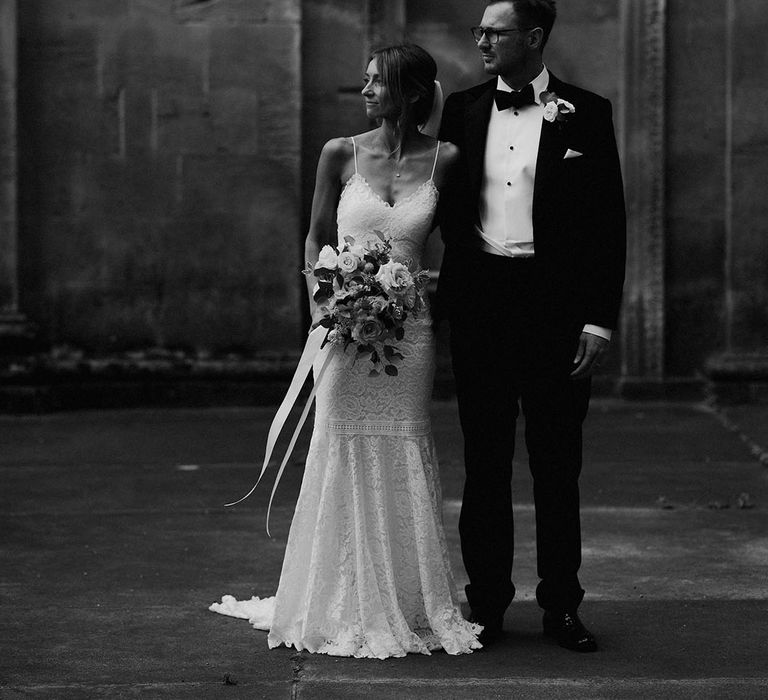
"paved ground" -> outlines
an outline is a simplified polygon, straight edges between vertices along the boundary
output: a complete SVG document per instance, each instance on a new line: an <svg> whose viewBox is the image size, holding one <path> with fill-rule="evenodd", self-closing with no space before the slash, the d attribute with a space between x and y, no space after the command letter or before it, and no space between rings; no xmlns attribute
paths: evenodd
<svg viewBox="0 0 768 700"><path fill-rule="evenodd" d="M109 697L262 698L768 698L768 469L761 463L768 445L768 409L738 407L721 414L699 404L628 403L596 400L586 427L586 464L583 479L584 563L582 581L588 591L581 615L600 639L598 654L578 656L543 640L533 594L535 579L529 476L522 460L515 475L518 510L517 598L506 617L507 638L499 646L460 658L441 654L383 661L348 660L266 649L266 634L252 630L245 622L207 613L206 606L227 592L241 597L274 592L306 445L304 436L280 492L270 540L263 530L267 488L238 508L224 509L221 504L242 494L253 481L272 409L155 410L65 413L44 416L0 417L0 596L0 697L81 698ZM456 534L461 482L460 444L453 403L435 403L434 415L444 483L446 523L458 578L464 583Z"/></svg>

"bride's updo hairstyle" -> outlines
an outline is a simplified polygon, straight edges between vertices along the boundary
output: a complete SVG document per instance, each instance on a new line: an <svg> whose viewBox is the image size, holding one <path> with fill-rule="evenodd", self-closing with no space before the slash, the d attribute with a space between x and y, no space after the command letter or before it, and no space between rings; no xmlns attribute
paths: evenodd
<svg viewBox="0 0 768 700"><path fill-rule="evenodd" d="M436 63L428 52L416 44L403 44L379 49L372 52L369 61L376 59L380 79L389 92L390 98L399 110L398 125L402 127L407 122L412 122L418 125L424 125L428 120L432 109L435 93Z"/></svg>

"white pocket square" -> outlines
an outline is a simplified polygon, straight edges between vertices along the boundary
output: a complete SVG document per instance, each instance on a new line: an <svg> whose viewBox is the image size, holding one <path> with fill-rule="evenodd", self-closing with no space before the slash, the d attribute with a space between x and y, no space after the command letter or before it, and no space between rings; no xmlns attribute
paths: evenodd
<svg viewBox="0 0 768 700"><path fill-rule="evenodd" d="M564 156L564 159L567 159L579 157L583 155L581 152L568 148Z"/></svg>

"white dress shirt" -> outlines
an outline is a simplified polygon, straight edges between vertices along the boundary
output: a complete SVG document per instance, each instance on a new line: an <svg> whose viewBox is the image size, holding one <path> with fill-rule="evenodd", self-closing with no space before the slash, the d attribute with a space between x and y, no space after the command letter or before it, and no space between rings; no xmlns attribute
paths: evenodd
<svg viewBox="0 0 768 700"><path fill-rule="evenodd" d="M485 151L484 172L479 201L480 222L476 229L485 251L492 254L510 257L530 257L535 255L532 216L533 195L537 158L543 121L544 106L539 95L548 89L549 72L545 67L532 82L535 104L499 111L495 104L491 108ZM582 330L610 341L612 330L588 324ZM511 92L512 88L498 76L496 89Z"/></svg>

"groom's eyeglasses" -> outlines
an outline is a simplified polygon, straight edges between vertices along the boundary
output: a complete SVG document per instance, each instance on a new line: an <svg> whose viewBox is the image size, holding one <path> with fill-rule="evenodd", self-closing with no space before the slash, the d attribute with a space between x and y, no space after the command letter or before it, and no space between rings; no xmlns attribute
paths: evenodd
<svg viewBox="0 0 768 700"><path fill-rule="evenodd" d="M489 43L493 45L498 43L500 35L509 34L520 31L528 31L530 30L527 28L496 29L477 26L470 29L475 42L479 43L484 35L485 35Z"/></svg>

